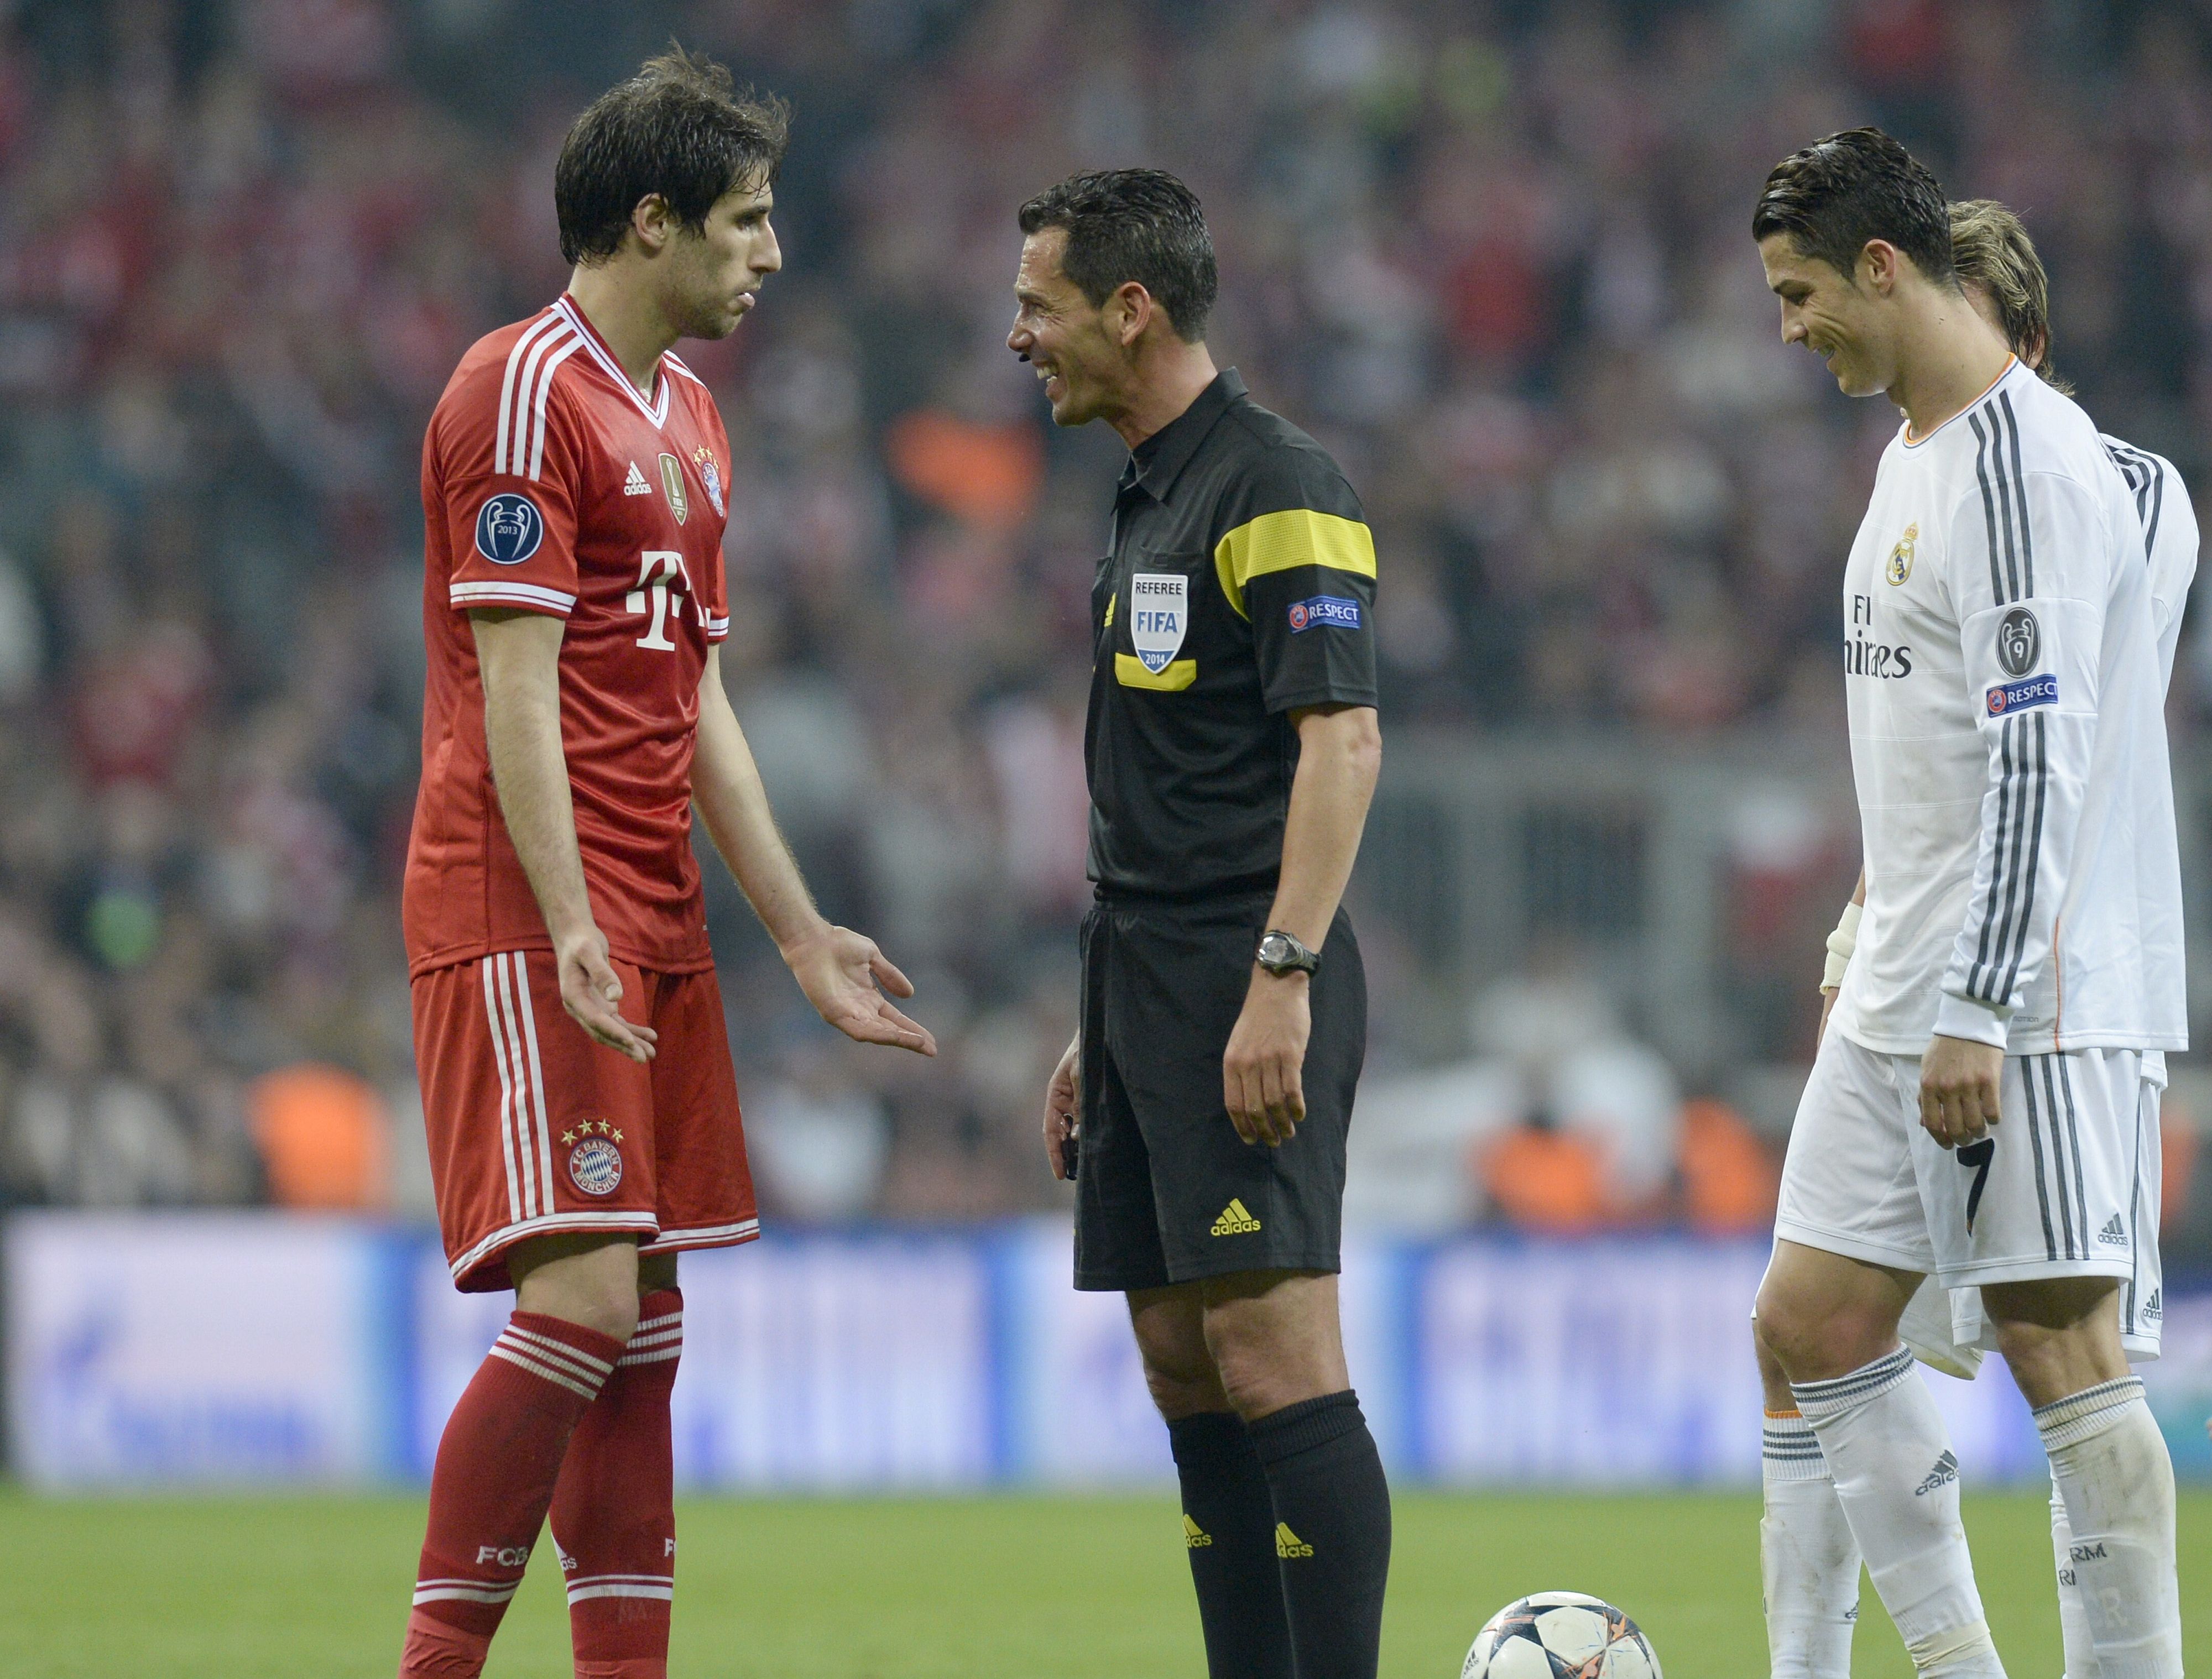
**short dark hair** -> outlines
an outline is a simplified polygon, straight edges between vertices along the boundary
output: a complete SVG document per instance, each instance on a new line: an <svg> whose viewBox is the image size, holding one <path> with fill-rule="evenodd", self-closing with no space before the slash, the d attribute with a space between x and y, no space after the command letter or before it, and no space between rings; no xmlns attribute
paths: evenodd
<svg viewBox="0 0 2212 1679"><path fill-rule="evenodd" d="M1787 233L1800 255L1825 261L1847 277L1854 275L1858 257L1870 239L1885 239L1908 257L1925 278L1942 286L1955 285L1948 203L1936 179L1899 143L1876 127L1863 127L1834 133L1787 157L1771 171L1753 214L1753 238Z"/></svg>
<svg viewBox="0 0 2212 1679"><path fill-rule="evenodd" d="M579 118L566 137L556 165L555 191L562 258L572 264L604 260L617 252L636 204L650 195L662 196L682 226L698 233L716 201L743 185L770 185L778 173L788 140L790 107L775 95L737 88L727 69L672 42L671 52L644 62L637 74L601 94Z"/></svg>
<svg viewBox="0 0 2212 1679"><path fill-rule="evenodd" d="M1060 268L1093 306L1100 306L1117 287L1134 280L1152 295L1180 338L1192 343L1201 340L1218 293L1218 264L1199 199L1185 184L1170 173L1153 169L1127 169L1075 174L1029 200L1018 209L1018 225L1025 236L1058 227L1068 234Z"/></svg>

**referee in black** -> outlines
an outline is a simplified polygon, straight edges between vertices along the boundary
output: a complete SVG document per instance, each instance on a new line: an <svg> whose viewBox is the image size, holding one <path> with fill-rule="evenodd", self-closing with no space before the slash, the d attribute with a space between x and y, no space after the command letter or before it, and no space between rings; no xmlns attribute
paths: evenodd
<svg viewBox="0 0 2212 1679"><path fill-rule="evenodd" d="M1056 1176L1077 1175L1076 1287L1125 1291L1151 1391L1167 1422L1183 1495L1184 1530L1213 1679L1375 1679L1391 1531L1389 1490L1341 1350L1337 1284L1347 1126L1365 1043L1365 979L1341 900L1380 764L1374 641L1375 552L1357 496L1314 439L1252 401L1235 371L1217 372L1203 338L1218 284L1214 253L1197 198L1170 174L1127 169L1074 176L1025 203L1011 349L1038 372L1057 425L1107 421L1132 451L1115 493L1111 548L1091 591L1094 662L1086 734L1094 905L1082 929L1081 1026L1049 1085L1043 1139Z"/></svg>

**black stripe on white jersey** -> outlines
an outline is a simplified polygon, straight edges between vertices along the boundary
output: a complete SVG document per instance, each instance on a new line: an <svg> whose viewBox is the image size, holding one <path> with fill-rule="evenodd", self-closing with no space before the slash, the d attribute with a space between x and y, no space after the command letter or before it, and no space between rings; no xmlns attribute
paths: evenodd
<svg viewBox="0 0 2212 1679"><path fill-rule="evenodd" d="M1990 466L1991 442L1990 430L1985 427L1982 412L1969 415L1969 425L1978 440L1976 470L1984 506L1986 538L1993 599L2001 603L2008 598L2000 567L2000 547L1997 521L1997 502L1993 490Z"/></svg>
<svg viewBox="0 0 2212 1679"><path fill-rule="evenodd" d="M2066 1147L2073 1155L2075 1164L2075 1211L2081 1215L2081 1259L2089 1258L2090 1232L2088 1226L2088 1181L2081 1172L2081 1117L2073 1105L2073 1062L2058 1054L2059 1087L2066 1094Z"/></svg>
<svg viewBox="0 0 2212 1679"><path fill-rule="evenodd" d="M2023 576L2021 598L2034 596L2032 524L2026 502L2026 479L2021 460L2019 423L2012 408L2008 391L2003 391L1998 397L2009 434L2011 456L2011 488L2015 500Z"/></svg>
<svg viewBox="0 0 2212 1679"><path fill-rule="evenodd" d="M2130 446L2106 440L2105 448L2134 494L2139 518L2145 528L2144 549L2147 562L2152 558L2158 524L2162 511L2165 472L2162 462Z"/></svg>
<svg viewBox="0 0 2212 1679"><path fill-rule="evenodd" d="M2034 1160L2034 1174L2048 1260L2055 1261L2060 1257L2051 1216L2051 1203L2045 1173L2045 1155L2039 1124L2039 1113L2035 1083L2036 1062L2042 1058L2023 1057L2021 1066L2021 1082L2026 1101L2028 1132Z"/></svg>
<svg viewBox="0 0 2212 1679"><path fill-rule="evenodd" d="M1990 882L1975 961L1966 977L1966 995L2000 1005L2008 1003L2024 955L2032 913L2041 833L2047 802L2048 766L2046 720L2039 712L2007 718L2002 724L1997 822Z"/></svg>
<svg viewBox="0 0 2212 1679"><path fill-rule="evenodd" d="M2051 1185L2059 1210L2059 1231L2063 1258L2071 1259L2084 1257L2077 1252L2077 1234L2067 1181L2067 1152L2063 1133L2061 1105L2051 1064L2055 1057L2048 1054L2035 1058L2042 1082L2044 1096L2043 1110L2049 1133ZM2081 1233L2082 1240L2086 1241L2086 1233Z"/></svg>

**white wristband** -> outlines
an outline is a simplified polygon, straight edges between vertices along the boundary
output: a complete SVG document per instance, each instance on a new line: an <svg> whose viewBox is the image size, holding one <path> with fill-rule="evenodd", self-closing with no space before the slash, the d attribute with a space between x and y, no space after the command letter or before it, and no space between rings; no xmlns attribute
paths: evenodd
<svg viewBox="0 0 2212 1679"><path fill-rule="evenodd" d="M1848 964L1855 950L1856 936L1863 913L1863 905L1857 901L1847 905L1835 930L1829 935L1826 943L1826 955L1820 988L1823 991L1838 989L1842 984Z"/></svg>

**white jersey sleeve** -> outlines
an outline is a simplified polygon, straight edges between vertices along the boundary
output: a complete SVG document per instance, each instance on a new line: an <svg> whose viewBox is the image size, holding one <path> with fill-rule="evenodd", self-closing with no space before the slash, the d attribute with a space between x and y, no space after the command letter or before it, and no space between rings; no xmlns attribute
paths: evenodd
<svg viewBox="0 0 2212 1679"><path fill-rule="evenodd" d="M2167 459L2105 433L2099 439L2131 492L2143 533L2143 553L2148 569L2151 614L2160 655L2161 686L2170 685L2183 616L2198 562L2199 531L2191 498L2178 472Z"/></svg>
<svg viewBox="0 0 2212 1679"><path fill-rule="evenodd" d="M1944 549L1947 585L1959 620L1964 679L1987 756L1978 846L1967 910L1942 983L1936 1033L2006 1046L2010 1017L2050 955L2055 918L2066 894L2099 725L2100 668L2114 537L2105 499L2076 478L2056 470L2021 471L2015 421L1978 414L1969 416L1978 440L1976 482L1960 499Z"/></svg>

